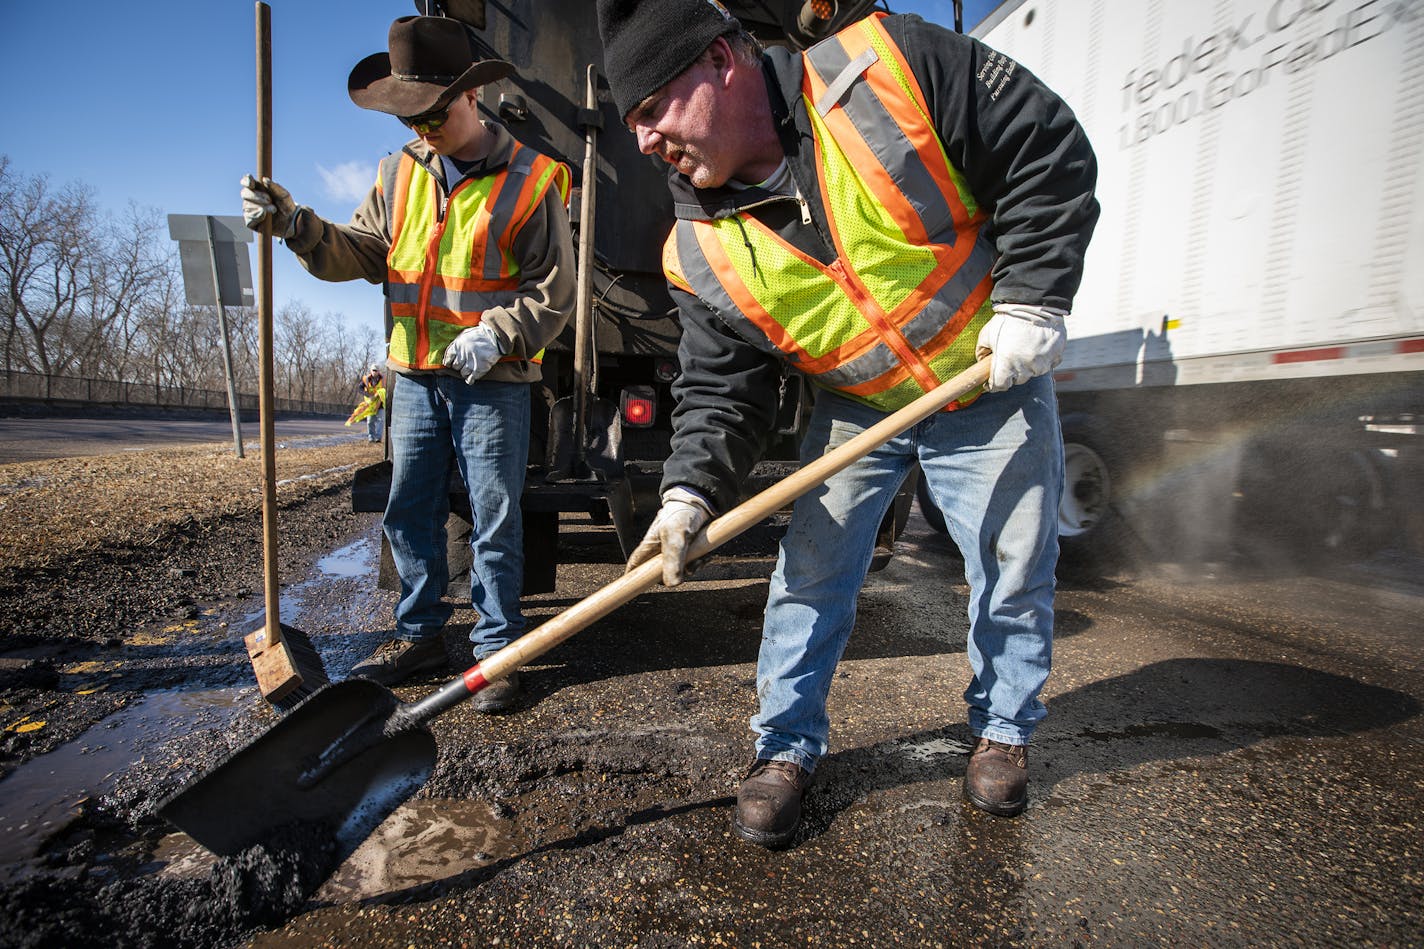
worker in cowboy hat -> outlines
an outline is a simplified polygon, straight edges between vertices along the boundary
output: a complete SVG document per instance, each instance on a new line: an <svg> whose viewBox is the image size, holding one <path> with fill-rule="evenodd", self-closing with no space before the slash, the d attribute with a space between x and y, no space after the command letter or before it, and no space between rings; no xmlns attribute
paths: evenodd
<svg viewBox="0 0 1424 949"><path fill-rule="evenodd" d="M479 617L469 635L478 660L520 636L526 625L520 605L524 558L520 503L530 435L530 384L540 379L539 353L561 331L574 304L575 274L567 206L571 177L568 167L517 142L499 122L480 115L477 89L514 73L510 63L477 55L467 26L454 19L409 15L391 23L387 51L363 58L350 73L347 90L356 106L395 115L416 137L380 162L376 183L346 225L334 223L295 203L287 190L271 180L244 176L241 189L246 224L255 230L270 225L311 273L322 280L383 282L392 323L386 362L393 373L388 437L393 470L383 527L401 583L392 636L350 673L386 684L443 669L447 662L440 632L453 611L445 601L449 469L454 462L469 494L472 529L471 602ZM507 710L517 701L519 685L515 674L480 691L475 707L488 712Z"/></svg>

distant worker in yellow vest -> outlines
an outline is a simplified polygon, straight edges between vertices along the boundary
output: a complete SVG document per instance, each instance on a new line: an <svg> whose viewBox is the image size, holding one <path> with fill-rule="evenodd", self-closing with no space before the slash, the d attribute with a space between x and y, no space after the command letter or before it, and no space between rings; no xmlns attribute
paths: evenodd
<svg viewBox="0 0 1424 949"><path fill-rule="evenodd" d="M802 450L803 462L819 457L992 351L990 384L835 475L796 503L769 589L758 668L755 758L739 790L733 827L743 839L773 848L793 841L812 774L828 749L827 694L855 621L856 599L871 561L875 535L900 483L917 461L963 557L969 588L967 727L975 739L963 786L968 801L991 814L1013 817L1027 805L1027 743L1046 711L1038 697L1051 667L1057 503L1063 478L1061 434L1050 370L1059 362L1085 251L1097 218L1095 156L1072 111L1026 69L978 42L910 16L871 15L802 52L760 46L716 0L597 0L611 94L643 152L667 161L677 218L663 257L682 328L671 456L664 465L662 506L630 566L661 556L665 584L681 582L688 543L712 516L731 508L774 423L779 379L787 363L814 385L815 403ZM955 600L944 577L945 607Z"/></svg>
<svg viewBox="0 0 1424 949"><path fill-rule="evenodd" d="M480 116L476 88L513 74L511 63L479 57L469 28L454 18L412 16L396 19L389 29L389 52L367 56L350 73L347 90L356 105L396 116L418 136L381 161L374 187L345 226L322 219L273 181L243 177L242 194L246 222L255 229L267 220L311 273L323 280L384 282L393 323L387 363L392 372L389 443L394 471L383 526L401 582L393 637L350 672L388 685L447 666L440 633L452 613L445 594L449 469L453 458L469 494L472 517L471 600L479 618L469 635L479 660L519 637L527 626L520 605L524 558L520 500L528 455L532 383L540 378L539 354L561 331L574 304L575 272L567 206L571 177L568 167L517 142L500 123ZM483 712L505 711L518 701L518 673L481 691L474 704Z"/></svg>
<svg viewBox="0 0 1424 949"><path fill-rule="evenodd" d="M382 423L386 407L387 391L383 374L377 364L371 364L366 372L361 376L358 385L362 398L346 424L350 425L355 421L365 420L367 425L367 439L374 443L381 441Z"/></svg>

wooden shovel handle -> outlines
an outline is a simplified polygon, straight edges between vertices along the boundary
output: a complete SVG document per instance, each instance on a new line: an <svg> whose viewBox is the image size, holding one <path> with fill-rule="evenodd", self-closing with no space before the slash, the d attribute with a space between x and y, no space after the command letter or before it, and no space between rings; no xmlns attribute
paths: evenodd
<svg viewBox="0 0 1424 949"><path fill-rule="evenodd" d="M712 521L690 546L689 561L701 557L734 538L837 473L952 402L986 383L992 358L988 356L855 437ZM477 686L500 679L657 584L662 572L661 559L654 557L480 662L465 673L464 680Z"/></svg>

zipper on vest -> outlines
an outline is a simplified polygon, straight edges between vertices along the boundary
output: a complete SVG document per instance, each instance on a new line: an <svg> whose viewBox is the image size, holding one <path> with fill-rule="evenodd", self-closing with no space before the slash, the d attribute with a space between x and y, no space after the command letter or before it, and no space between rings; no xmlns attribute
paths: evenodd
<svg viewBox="0 0 1424 949"><path fill-rule="evenodd" d="M425 262L421 278L417 310L419 325L425 329L425 353L422 361L427 363L431 362L429 348L429 327L428 306L436 275L439 251L446 225L446 215L449 198L446 189L440 186L437 179L437 202L435 226L426 247Z"/></svg>
<svg viewBox="0 0 1424 949"><path fill-rule="evenodd" d="M871 304L870 309L874 312L878 312L880 308L860 287L858 283L851 277L844 263L842 258L838 257L826 267L832 278L850 298L852 302L861 313L866 316L868 322L877 327L883 329L884 324L874 318L871 313L867 313L867 303Z"/></svg>
<svg viewBox="0 0 1424 949"><path fill-rule="evenodd" d="M812 222L812 217L810 212L808 203L798 189L795 198L799 205L801 213L801 221L802 225L810 225Z"/></svg>

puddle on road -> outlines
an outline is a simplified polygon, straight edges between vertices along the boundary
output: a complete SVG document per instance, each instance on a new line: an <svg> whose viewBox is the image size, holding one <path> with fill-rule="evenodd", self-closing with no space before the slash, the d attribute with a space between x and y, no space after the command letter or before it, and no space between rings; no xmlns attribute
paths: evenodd
<svg viewBox="0 0 1424 949"><path fill-rule="evenodd" d="M317 902L338 903L375 897L431 882L447 879L510 855L508 821L500 821L485 803L465 800L417 800L401 805L352 855L314 897Z"/></svg>
<svg viewBox="0 0 1424 949"><path fill-rule="evenodd" d="M373 564L374 538L365 537L322 558L315 565L323 575L349 578L365 576L371 573Z"/></svg>
<svg viewBox="0 0 1424 949"><path fill-rule="evenodd" d="M167 754L165 746L175 734L200 729L224 730L260 700L252 683L222 689L151 692L90 727L79 738L21 765L0 782L0 865L21 865L42 853L46 843L83 815L86 803L117 791L134 766ZM314 897L317 902L335 903L374 898L460 875L511 855L517 844L509 821L500 821L484 802L461 800L422 800L404 803L353 854ZM373 598L380 534L370 531L318 560L312 572L282 590L283 621L295 626L349 632L348 615L373 609L365 600ZM162 875L205 879L218 859L183 833L165 835L152 856ZM344 667L353 636L325 635L317 640L329 672ZM64 674L99 680L122 672L123 662L93 660L64 667ZM233 627L254 629L264 621L264 610L258 608ZM332 596L329 590L362 587L361 594Z"/></svg>
<svg viewBox="0 0 1424 949"><path fill-rule="evenodd" d="M378 644L380 633L389 621L389 606L385 594L377 585L381 536L378 524L343 546L318 559L306 576L282 588L280 602L282 623L307 633L320 655L327 674L335 681ZM265 624L265 609L258 603L257 608L243 615L239 628L250 631Z"/></svg>
<svg viewBox="0 0 1424 949"><path fill-rule="evenodd" d="M386 897L421 885L446 880L514 854L510 821L498 819L486 803L468 800L424 799L403 803L370 835L312 897L314 904L337 904ZM152 857L163 865L161 875L182 878L206 878L217 859L184 834L174 833L161 840Z"/></svg>
<svg viewBox="0 0 1424 949"><path fill-rule="evenodd" d="M189 722L196 712L236 715L239 707L251 702L251 688L207 691L157 692L101 720L73 741L29 761L0 782L0 863L16 863L35 856L49 837L62 830L79 814L83 802L111 791L124 772L169 738L178 722Z"/></svg>
<svg viewBox="0 0 1424 949"><path fill-rule="evenodd" d="M23 873L48 844L77 823L82 826L97 800L111 794L128 792L134 767L165 762L174 754L166 747L178 735L204 731L225 732L262 701L251 678L250 664L238 636L264 623L265 611L259 606L221 634L221 651L244 669L237 683L205 689L154 691L135 696L128 706L95 723L74 740L21 764L0 781L0 874ZM403 821L397 837L421 841L419 852L410 852L400 838L359 851L329 884L332 900L401 888L456 875L503 855L491 812L468 802L456 802L440 813L400 810L387 821ZM355 661L349 653L369 650L366 633L380 604L375 582L380 539L378 528L347 537L351 542L321 558L308 574L282 590L282 618L294 627L310 629L332 678ZM128 659L94 659L66 664L59 669L79 695L111 688L123 673L147 669L148 657ZM156 859L166 873L207 877L216 859L183 834L171 834ZM154 648L153 664L162 668L166 651L180 650L180 641L214 618L206 611L195 618L133 636L125 646ZM379 828L373 840L389 832Z"/></svg>
<svg viewBox="0 0 1424 949"><path fill-rule="evenodd" d="M335 580L356 580L370 578L362 591L368 596L375 596L378 552L380 534L378 529L374 534L367 534L319 559L308 576L282 588L280 603L282 622L302 629L302 614L313 602L315 611L322 612L322 592ZM265 607L260 607L244 615L242 628L255 628L265 622Z"/></svg>

